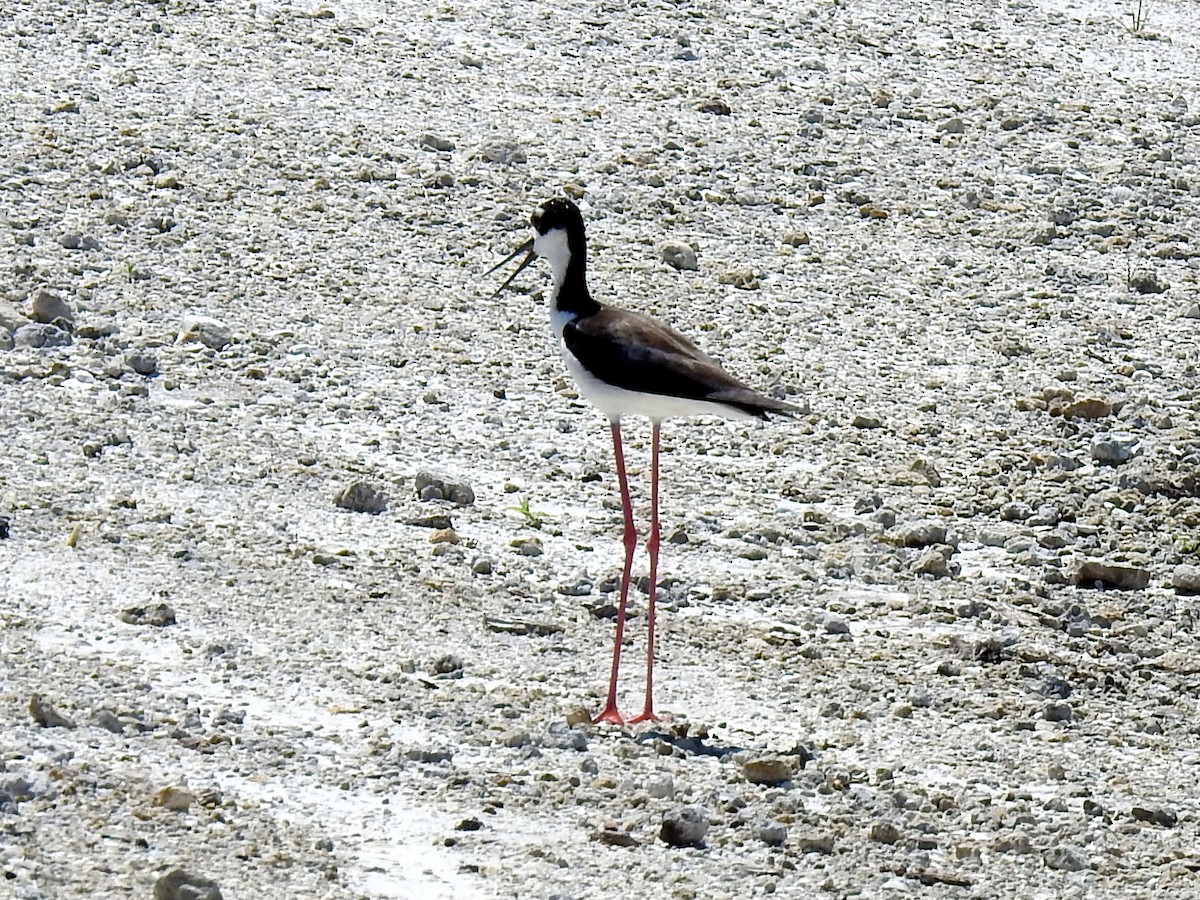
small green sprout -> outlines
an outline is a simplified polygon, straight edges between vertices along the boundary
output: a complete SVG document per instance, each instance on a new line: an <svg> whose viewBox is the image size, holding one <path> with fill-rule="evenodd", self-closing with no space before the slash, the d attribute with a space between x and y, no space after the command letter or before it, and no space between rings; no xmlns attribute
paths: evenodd
<svg viewBox="0 0 1200 900"><path fill-rule="evenodd" d="M523 524L540 531L548 518L545 513L532 509L530 498L526 495L517 506L510 507L509 509L519 514L524 520Z"/></svg>

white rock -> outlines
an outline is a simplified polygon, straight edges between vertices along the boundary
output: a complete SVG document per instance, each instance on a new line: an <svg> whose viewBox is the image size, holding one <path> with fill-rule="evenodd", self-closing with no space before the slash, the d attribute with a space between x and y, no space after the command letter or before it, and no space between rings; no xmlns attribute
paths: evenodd
<svg viewBox="0 0 1200 900"><path fill-rule="evenodd" d="M698 264L697 252L689 245L679 242L663 242L659 247L662 260L677 270L698 270Z"/></svg>
<svg viewBox="0 0 1200 900"><path fill-rule="evenodd" d="M185 343L198 342L215 350L221 350L232 342L233 336L231 329L219 320L210 317L187 314L183 317L178 335L175 343Z"/></svg>

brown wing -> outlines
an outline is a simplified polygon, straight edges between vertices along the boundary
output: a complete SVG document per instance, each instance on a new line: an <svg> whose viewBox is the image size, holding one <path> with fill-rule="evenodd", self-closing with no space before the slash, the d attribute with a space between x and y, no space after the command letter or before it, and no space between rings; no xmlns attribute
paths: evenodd
<svg viewBox="0 0 1200 900"><path fill-rule="evenodd" d="M687 338L666 325L640 313L604 308L595 314L578 318L564 326L563 337L567 348L589 372L606 382L628 390L724 404L761 417L768 412L790 414L795 408L756 392L732 376Z"/></svg>

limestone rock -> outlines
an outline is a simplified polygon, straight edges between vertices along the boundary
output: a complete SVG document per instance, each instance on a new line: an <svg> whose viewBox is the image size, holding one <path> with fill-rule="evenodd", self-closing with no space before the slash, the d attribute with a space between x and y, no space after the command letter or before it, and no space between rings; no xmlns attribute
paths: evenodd
<svg viewBox="0 0 1200 900"><path fill-rule="evenodd" d="M1074 583L1081 587L1094 587L1124 590L1143 590L1149 585L1150 572L1143 568L1120 564L1111 564L1088 560L1079 565L1074 577Z"/></svg>

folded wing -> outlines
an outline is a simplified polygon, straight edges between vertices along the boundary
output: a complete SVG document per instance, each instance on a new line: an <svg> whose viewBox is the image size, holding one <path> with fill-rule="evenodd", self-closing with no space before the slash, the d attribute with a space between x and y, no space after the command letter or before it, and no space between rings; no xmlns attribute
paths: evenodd
<svg viewBox="0 0 1200 900"><path fill-rule="evenodd" d="M562 337L567 348L589 372L601 380L623 389L722 404L762 418L769 413L793 415L797 408L755 391L732 376L688 339L664 324L639 313L602 309L597 313L566 323Z"/></svg>

